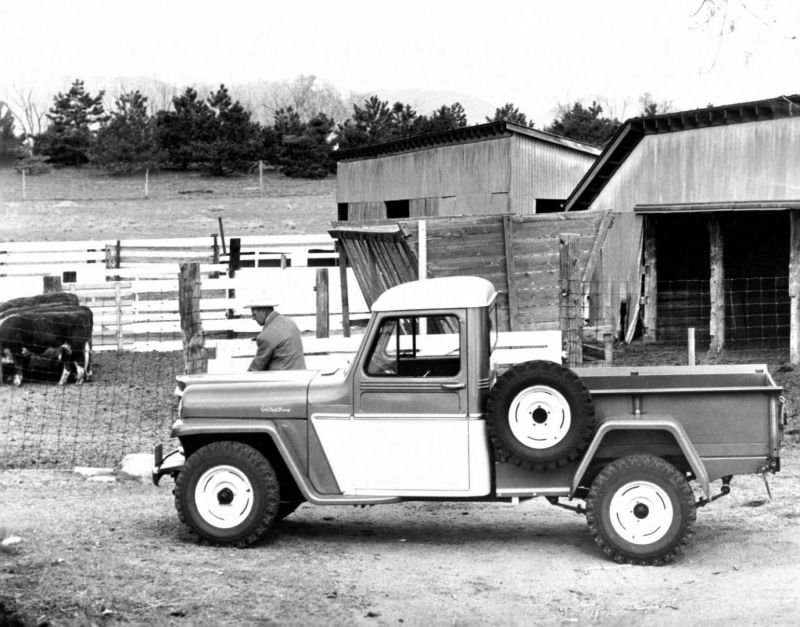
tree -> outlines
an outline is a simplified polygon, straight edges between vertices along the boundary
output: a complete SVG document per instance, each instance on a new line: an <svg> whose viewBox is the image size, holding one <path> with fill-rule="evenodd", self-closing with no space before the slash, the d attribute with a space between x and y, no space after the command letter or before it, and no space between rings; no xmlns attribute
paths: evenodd
<svg viewBox="0 0 800 627"><path fill-rule="evenodd" d="M204 148L205 160L212 175L221 176L233 172L242 172L258 158L259 129L250 119L250 113L237 101L233 102L225 85L220 85L219 90L208 97L207 102L214 119L209 124L208 139Z"/></svg>
<svg viewBox="0 0 800 627"><path fill-rule="evenodd" d="M393 111L389 106L388 101L381 101L377 95L373 95L364 101L364 106L353 105L353 115L340 126L337 135L338 144L340 149L345 149L374 144L392 140L396 137Z"/></svg>
<svg viewBox="0 0 800 627"><path fill-rule="evenodd" d="M449 106L443 105L438 109L434 111L430 117L421 116L416 125L415 131L418 133L428 133L451 130L467 126L467 118L463 106L457 102Z"/></svg>
<svg viewBox="0 0 800 627"><path fill-rule="evenodd" d="M159 147L163 152L169 166L184 170L193 164L204 163L206 159L206 147L212 137L215 114L204 100L199 100L197 92L188 86L182 94L172 99L174 111L161 110L156 113L156 134Z"/></svg>
<svg viewBox="0 0 800 627"><path fill-rule="evenodd" d="M416 134L419 121L419 116L415 110L408 104L404 104L398 101L392 107L392 133L398 138L407 137Z"/></svg>
<svg viewBox="0 0 800 627"><path fill-rule="evenodd" d="M33 137L42 133L45 127L44 123L46 119L46 115L42 111L37 98L34 93L34 89L21 85L16 85L5 92L5 96L6 102L20 127L24 138Z"/></svg>
<svg viewBox="0 0 800 627"><path fill-rule="evenodd" d="M534 122L528 122L527 117L524 113L520 112L518 108L511 103L507 103L501 107L496 109L494 116L492 118L486 117L486 122L496 122L505 121L532 128L534 127Z"/></svg>
<svg viewBox="0 0 800 627"><path fill-rule="evenodd" d="M274 118L274 125L263 130L261 134L261 158L271 164L279 166L284 163L285 144L284 139L288 137L300 137L304 132L305 126L301 120L299 113L295 111L293 107L289 106L275 111Z"/></svg>
<svg viewBox="0 0 800 627"><path fill-rule="evenodd" d="M640 117L650 117L667 113L672 110L672 102L664 100L659 103L654 101L650 92L645 92L639 99L641 110Z"/></svg>
<svg viewBox="0 0 800 627"><path fill-rule="evenodd" d="M50 123L44 133L36 136L34 147L36 153L47 156L52 163L60 165L72 165L79 166L89 161L88 155L94 140L94 134L98 127L107 120L102 100L104 93L102 89L95 97L85 91L83 80L76 79L67 94L59 93L53 98L53 105L47 115Z"/></svg>
<svg viewBox="0 0 800 627"><path fill-rule="evenodd" d="M559 105L558 112L558 117L554 119L552 124L544 129L547 132L602 147L613 135L620 126L620 122L615 118L601 117L603 109L595 100L588 108L583 106L581 102L577 101L572 106L566 105Z"/></svg>
<svg viewBox="0 0 800 627"><path fill-rule="evenodd" d="M98 131L95 144L90 153L91 162L115 174L126 174L156 167L160 159L155 130L155 120L148 115L147 100L138 90L120 95L115 104L116 110L111 113L111 120Z"/></svg>
<svg viewBox="0 0 800 627"><path fill-rule="evenodd" d="M263 111L267 119L274 122L277 111L289 108L297 112L304 124L320 113L324 113L328 117L338 121L346 118L348 113L348 107L335 87L327 83L319 84L315 75L299 75L295 79L271 84L268 98L261 98Z"/></svg>
<svg viewBox="0 0 800 627"><path fill-rule="evenodd" d="M305 125L302 134L296 135L283 135L283 145L282 170L286 176L308 178L324 178L332 170L332 162L330 157L331 149L329 140L334 124L333 119L320 112Z"/></svg>
<svg viewBox="0 0 800 627"><path fill-rule="evenodd" d="M5 102L0 101L0 165L9 165L15 162L21 156L22 141L20 137L17 137L14 131L15 125L15 118Z"/></svg>

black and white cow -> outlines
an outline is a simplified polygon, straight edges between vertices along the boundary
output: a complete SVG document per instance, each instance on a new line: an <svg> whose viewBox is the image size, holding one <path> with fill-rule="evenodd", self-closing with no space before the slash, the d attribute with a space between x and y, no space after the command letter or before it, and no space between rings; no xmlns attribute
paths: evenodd
<svg viewBox="0 0 800 627"><path fill-rule="evenodd" d="M0 319L0 355L13 361L14 368L13 383L18 386L22 383L24 371L28 368L32 355L57 355L63 369L59 384L64 385L74 367L76 383L83 383L87 375L91 376L90 355L93 324L93 315L90 309L84 306L62 305L64 306L38 306L20 309Z"/></svg>

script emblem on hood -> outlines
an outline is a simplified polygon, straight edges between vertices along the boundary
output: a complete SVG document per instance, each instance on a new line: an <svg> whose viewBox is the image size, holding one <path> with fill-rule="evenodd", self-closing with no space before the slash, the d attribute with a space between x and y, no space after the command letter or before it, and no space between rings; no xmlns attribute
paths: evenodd
<svg viewBox="0 0 800 627"><path fill-rule="evenodd" d="M261 406L259 411L263 414L286 414L290 413L290 408L279 407Z"/></svg>

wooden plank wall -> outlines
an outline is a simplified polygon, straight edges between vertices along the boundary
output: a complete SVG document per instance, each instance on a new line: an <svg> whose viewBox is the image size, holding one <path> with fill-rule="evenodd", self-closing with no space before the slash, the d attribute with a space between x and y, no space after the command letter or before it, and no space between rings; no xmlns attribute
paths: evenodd
<svg viewBox="0 0 800 627"><path fill-rule="evenodd" d="M408 231L396 224L381 226L348 228L342 223L330 232L333 237L337 238L343 248L361 289L366 304L370 307L377 297L390 287L416 279L418 275L418 265L417 256L407 241Z"/></svg>
<svg viewBox="0 0 800 627"><path fill-rule="evenodd" d="M578 236L575 246L579 259L579 277L587 265L592 251L601 249L595 243L605 214L601 212L583 212L579 214L550 214L526 217L504 216L467 216L427 219L427 274L429 278L464 275L480 276L492 282L498 294L501 330L559 330L559 234L572 233ZM398 229L395 223L362 227L346 227L341 223L330 233L343 242L366 301L369 305L388 287L417 278L416 262L419 246L417 221L402 221ZM387 229L396 233L388 240ZM513 314L509 301L517 311ZM510 290L515 297L509 298Z"/></svg>

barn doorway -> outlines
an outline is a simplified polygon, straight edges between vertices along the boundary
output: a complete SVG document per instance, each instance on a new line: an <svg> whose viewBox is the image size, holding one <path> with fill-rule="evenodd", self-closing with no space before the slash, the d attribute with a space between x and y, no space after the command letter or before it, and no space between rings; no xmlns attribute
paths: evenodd
<svg viewBox="0 0 800 627"><path fill-rule="evenodd" d="M790 338L788 280L790 223L788 211L732 211L713 213L720 221L722 231L726 321L725 345L730 349L771 348L785 346ZM695 327L697 342L702 345L708 344L711 307L709 292L710 268L709 213L682 213L674 215L648 215L646 219L655 221L658 280L657 284L658 298L657 335L662 341L685 341L687 327Z"/></svg>

